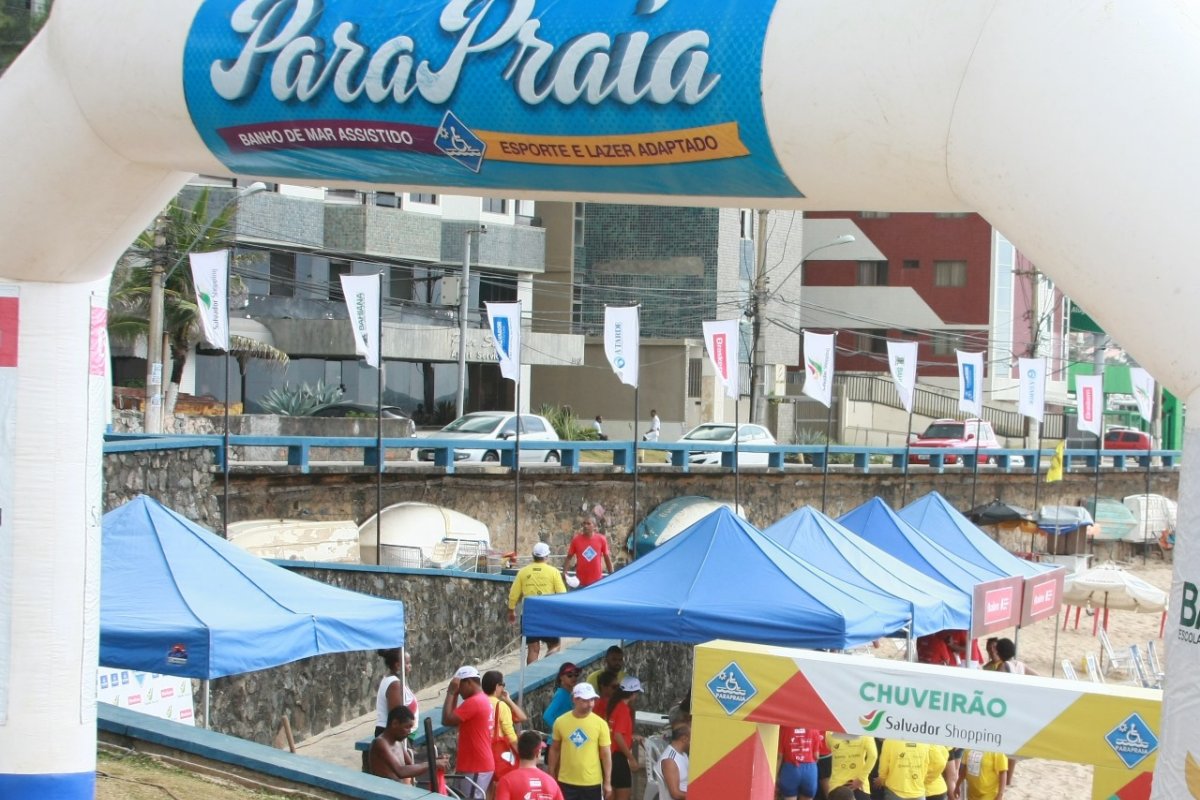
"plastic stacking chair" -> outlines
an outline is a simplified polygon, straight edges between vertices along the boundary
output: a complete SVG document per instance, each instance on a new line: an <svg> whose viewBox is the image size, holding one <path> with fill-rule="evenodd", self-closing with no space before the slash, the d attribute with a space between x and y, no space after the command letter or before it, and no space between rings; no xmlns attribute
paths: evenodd
<svg viewBox="0 0 1200 800"><path fill-rule="evenodd" d="M1064 658L1061 663L1064 677L1067 679L1074 681L1078 681L1079 679L1078 675L1070 659Z"/></svg>
<svg viewBox="0 0 1200 800"><path fill-rule="evenodd" d="M1158 686L1162 687L1165 676L1157 651L1156 641L1150 640L1147 645L1148 665L1151 674L1157 682Z"/></svg>
<svg viewBox="0 0 1200 800"><path fill-rule="evenodd" d="M1088 678L1092 683L1105 684L1104 674L1100 668L1097 656L1093 652L1086 655L1086 665Z"/></svg>
<svg viewBox="0 0 1200 800"><path fill-rule="evenodd" d="M1101 627L1098 633L1104 655L1108 661L1108 670L1118 670L1127 671L1132 668L1131 658L1131 654L1126 654L1118 655L1115 651L1105 629Z"/></svg>
<svg viewBox="0 0 1200 800"><path fill-rule="evenodd" d="M433 568L447 569L453 568L458 564L459 544L458 540L450 539L445 539L433 546L429 561Z"/></svg>

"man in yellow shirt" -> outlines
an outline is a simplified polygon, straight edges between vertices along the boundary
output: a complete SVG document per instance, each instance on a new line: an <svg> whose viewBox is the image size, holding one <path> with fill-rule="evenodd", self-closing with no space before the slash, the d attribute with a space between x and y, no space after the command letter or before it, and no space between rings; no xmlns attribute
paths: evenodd
<svg viewBox="0 0 1200 800"><path fill-rule="evenodd" d="M925 797L925 779L928 771L929 757L929 744L896 740L885 740L880 753L878 779L884 790L884 800L912 800Z"/></svg>
<svg viewBox="0 0 1200 800"><path fill-rule="evenodd" d="M518 572L511 587L508 602L508 618L510 625L517 622L516 607L524 597L564 593L566 589L560 572L546 563L546 559L550 554L549 545L539 541L532 549L533 561ZM532 638L527 641L527 650L526 663L532 663L538 659L542 641L548 645L547 655L558 652L562 639L554 637Z"/></svg>
<svg viewBox="0 0 1200 800"><path fill-rule="evenodd" d="M565 800L602 800L612 794L611 738L608 723L592 712L597 693L590 683L578 683L573 690L573 710L560 716L554 723L548 762L549 771L558 782Z"/></svg>
<svg viewBox="0 0 1200 800"><path fill-rule="evenodd" d="M948 786L945 774L946 766L949 760L950 752L948 747L936 744L929 744L929 762L925 785L926 800L948 800Z"/></svg>
<svg viewBox="0 0 1200 800"><path fill-rule="evenodd" d="M963 755L959 781L959 786L966 782L967 789L966 800L1003 800L1009 766L1007 756L1001 753L995 753L976 750L966 750Z"/></svg>
<svg viewBox="0 0 1200 800"><path fill-rule="evenodd" d="M843 786L849 786L858 800L870 800L870 785L869 776L878 759L878 749L875 739L871 736L855 736L828 732L826 736L826 744L830 751L832 761L828 787L832 789Z"/></svg>

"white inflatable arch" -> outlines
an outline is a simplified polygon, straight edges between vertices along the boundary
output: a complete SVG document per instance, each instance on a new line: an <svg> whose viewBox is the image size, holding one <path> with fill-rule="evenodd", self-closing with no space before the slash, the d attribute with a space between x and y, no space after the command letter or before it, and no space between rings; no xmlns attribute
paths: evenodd
<svg viewBox="0 0 1200 800"><path fill-rule="evenodd" d="M172 2L57 0L48 26L0 81L0 187L0 408L7 409L0 427L0 797L79 798L93 795L101 442L105 397L88 320L98 320L113 262L193 173L232 174L325 184L419 186L524 196L785 208L978 211L1014 241L1174 393L1200 405L1200 313L1191 250L1200 209L1200 5L1194 0L500 0L444 0L435 4L377 0L179 0ZM1183 609L1167 645L1168 690L1154 797L1184 798L1200 696L1194 621L1200 554L1193 532L1200 514L1200 467L1186 465L1180 489L1181 525L1171 609ZM1185 441L1200 453L1200 415L1191 415Z"/></svg>

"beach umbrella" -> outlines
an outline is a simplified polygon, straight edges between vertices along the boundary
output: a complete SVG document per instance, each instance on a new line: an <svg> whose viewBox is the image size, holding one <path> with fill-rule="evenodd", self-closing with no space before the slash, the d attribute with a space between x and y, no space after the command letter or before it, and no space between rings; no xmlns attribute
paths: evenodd
<svg viewBox="0 0 1200 800"><path fill-rule="evenodd" d="M1159 613L1166 609L1168 595L1148 582L1109 562L1067 576L1064 591L1064 602L1078 606L1084 605L1089 602L1106 610L1129 610L1141 613Z"/></svg>

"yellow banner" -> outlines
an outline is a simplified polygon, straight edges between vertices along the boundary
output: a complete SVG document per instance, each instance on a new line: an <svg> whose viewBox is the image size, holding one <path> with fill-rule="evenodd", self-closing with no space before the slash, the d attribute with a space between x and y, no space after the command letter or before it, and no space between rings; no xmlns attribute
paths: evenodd
<svg viewBox="0 0 1200 800"><path fill-rule="evenodd" d="M748 155L749 151L741 140L737 122L729 122L711 126L649 133L597 136L547 136L485 131L474 132L487 144L487 160L565 166L639 166L688 163L727 159Z"/></svg>

